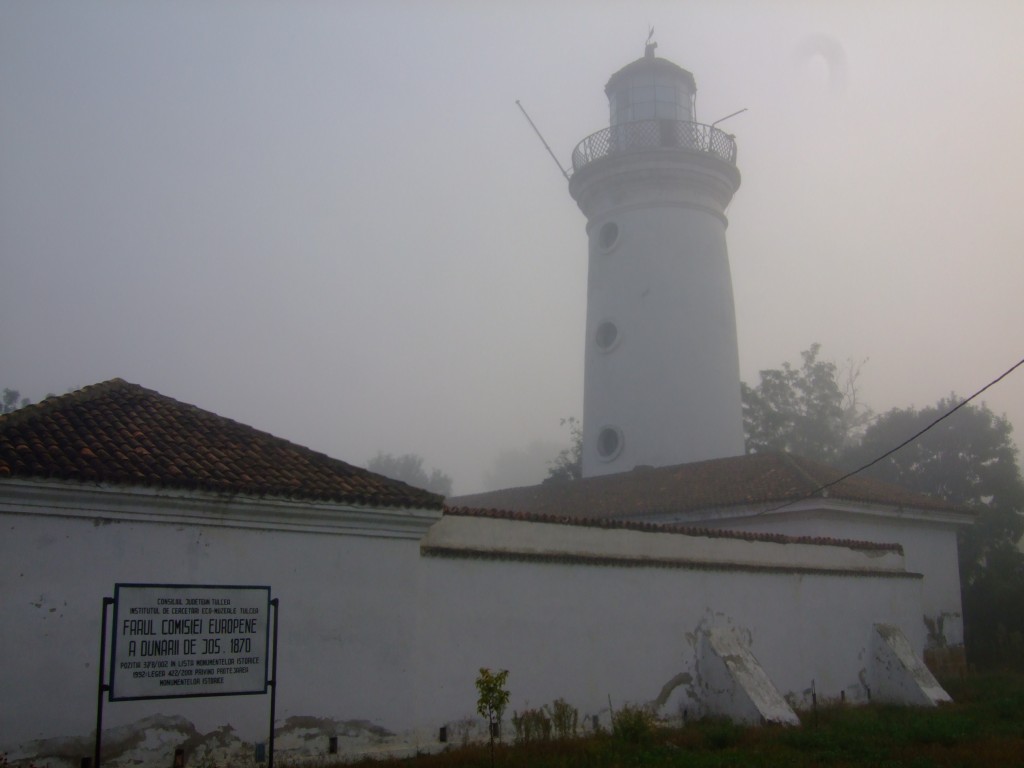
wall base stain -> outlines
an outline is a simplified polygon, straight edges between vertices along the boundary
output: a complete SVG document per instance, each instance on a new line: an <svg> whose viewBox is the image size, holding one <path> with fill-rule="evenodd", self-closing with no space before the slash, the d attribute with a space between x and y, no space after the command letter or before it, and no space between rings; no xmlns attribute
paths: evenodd
<svg viewBox="0 0 1024 768"><path fill-rule="evenodd" d="M238 738L232 725L224 725L207 733L200 733L191 721L181 716L154 715L126 725L104 730L102 757L103 768L136 768L141 765L172 765L176 749L184 750L186 766L236 765L254 765L255 745ZM342 758L409 750L409 744L385 728L366 720L338 720L309 716L293 716L275 728L275 760L296 763L322 761L327 757L330 737L338 737L338 756ZM90 736L58 738L32 741L21 745L8 756L13 767L26 768L31 763L49 768L80 768L82 757L93 757L94 739Z"/></svg>

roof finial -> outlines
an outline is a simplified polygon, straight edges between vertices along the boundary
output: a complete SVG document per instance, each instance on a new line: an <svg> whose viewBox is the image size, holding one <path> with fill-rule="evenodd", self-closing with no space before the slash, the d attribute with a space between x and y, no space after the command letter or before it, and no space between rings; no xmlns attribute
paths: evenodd
<svg viewBox="0 0 1024 768"><path fill-rule="evenodd" d="M654 29L653 25L649 29L649 33L645 47L645 57L650 58L654 58L654 51L657 47L657 42L651 42L654 34Z"/></svg>

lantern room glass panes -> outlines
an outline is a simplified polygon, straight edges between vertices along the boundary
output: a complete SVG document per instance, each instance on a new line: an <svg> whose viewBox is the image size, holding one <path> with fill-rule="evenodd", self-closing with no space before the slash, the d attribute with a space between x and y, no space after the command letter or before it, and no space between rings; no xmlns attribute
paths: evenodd
<svg viewBox="0 0 1024 768"><path fill-rule="evenodd" d="M656 74L652 72L637 72L625 78L609 95L610 107L610 124L615 125L642 120L665 119L689 122L693 120L692 103L693 96L683 83L667 74Z"/></svg>

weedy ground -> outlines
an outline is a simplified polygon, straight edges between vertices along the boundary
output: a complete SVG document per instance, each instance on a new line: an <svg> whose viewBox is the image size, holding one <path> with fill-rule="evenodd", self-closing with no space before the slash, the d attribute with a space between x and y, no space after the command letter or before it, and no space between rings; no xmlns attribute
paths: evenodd
<svg viewBox="0 0 1024 768"><path fill-rule="evenodd" d="M916 709L888 706L831 707L803 713L801 727L742 727L723 720L692 721L682 728L634 727L625 732L599 734L577 739L536 741L523 745L500 744L495 752L494 768L614 768L629 766L679 768L798 768L824 766L831 768L903 768L1024 766L1024 673L982 674L944 683L956 703L933 709ZM387 768L490 768L491 757L486 745L470 745L431 755L420 755L402 760L370 761L360 765Z"/></svg>

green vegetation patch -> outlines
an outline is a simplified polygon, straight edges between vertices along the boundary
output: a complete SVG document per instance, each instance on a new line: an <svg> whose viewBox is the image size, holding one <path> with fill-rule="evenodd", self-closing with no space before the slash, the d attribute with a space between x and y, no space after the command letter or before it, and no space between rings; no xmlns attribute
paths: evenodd
<svg viewBox="0 0 1024 768"><path fill-rule="evenodd" d="M617 729L580 738L548 738L515 745L497 744L493 763L499 768L614 768L629 766L652 768L810 768L820 766L835 768L894 768L981 767L1024 765L1024 674L978 675L945 684L956 703L933 709L917 709L877 705L856 707L836 706L802 713L802 727L743 727L718 717L690 722L680 728L659 727L640 709L623 707ZM395 761L367 761L376 768L403 767L429 768L486 768L492 764L487 745L474 745Z"/></svg>

